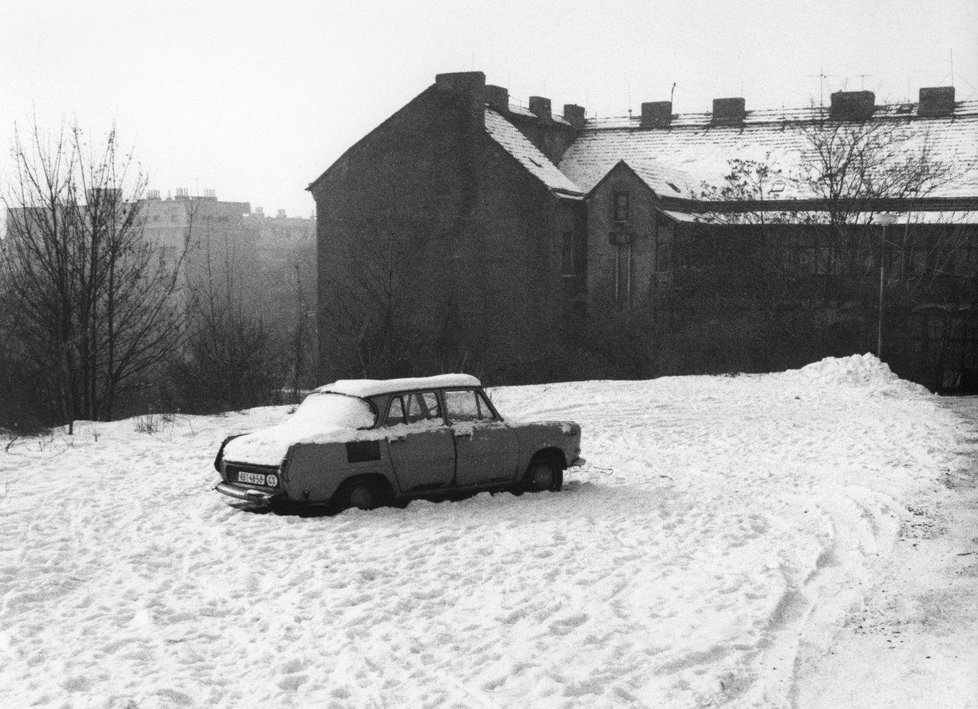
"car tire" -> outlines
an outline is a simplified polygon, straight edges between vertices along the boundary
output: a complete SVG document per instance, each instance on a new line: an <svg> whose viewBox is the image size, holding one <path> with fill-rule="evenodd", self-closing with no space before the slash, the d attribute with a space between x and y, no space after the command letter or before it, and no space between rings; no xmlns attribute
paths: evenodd
<svg viewBox="0 0 978 709"><path fill-rule="evenodd" d="M384 488L378 482L368 479L356 479L345 482L336 495L336 511L341 511L345 509L354 509L369 510L384 506L389 503L389 496Z"/></svg>
<svg viewBox="0 0 978 709"><path fill-rule="evenodd" d="M553 491L558 491L562 489L563 479L563 469L557 462L550 458L542 458L532 461L526 473L522 487L524 491L532 492Z"/></svg>

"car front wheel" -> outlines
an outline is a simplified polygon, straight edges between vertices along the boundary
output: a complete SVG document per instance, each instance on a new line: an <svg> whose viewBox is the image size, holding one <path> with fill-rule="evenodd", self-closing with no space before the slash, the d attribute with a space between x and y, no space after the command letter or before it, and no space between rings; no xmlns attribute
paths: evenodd
<svg viewBox="0 0 978 709"><path fill-rule="evenodd" d="M548 459L541 459L531 463L524 480L524 489L531 492L548 491L561 491L563 480L563 470L557 463Z"/></svg>

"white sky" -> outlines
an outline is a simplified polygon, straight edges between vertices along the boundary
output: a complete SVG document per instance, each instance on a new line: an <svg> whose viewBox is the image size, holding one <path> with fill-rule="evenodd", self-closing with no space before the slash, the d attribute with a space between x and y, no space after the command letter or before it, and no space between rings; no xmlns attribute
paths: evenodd
<svg viewBox="0 0 978 709"><path fill-rule="evenodd" d="M839 88L875 90L878 101L916 99L918 87L950 84L952 63L958 99L978 98L978 3L974 0L743 0L661 0L529 2L525 0L422 0L418 2L251 0L88 1L2 0L0 7L0 174L8 174L14 121L25 127L34 112L42 126L56 125L66 116L102 134L114 121L162 196L186 186L195 194L213 187L221 199L247 201L269 213L284 207L291 215L310 216L314 203L304 188L357 140L433 82L436 72L484 70L488 82L508 87L512 98L525 102L530 94L549 96L558 111L564 103L584 104L589 114L622 115L643 101L668 99L674 81L676 112L709 110L713 97L745 96L748 108L806 105L819 99L819 70L825 72L825 96Z"/></svg>

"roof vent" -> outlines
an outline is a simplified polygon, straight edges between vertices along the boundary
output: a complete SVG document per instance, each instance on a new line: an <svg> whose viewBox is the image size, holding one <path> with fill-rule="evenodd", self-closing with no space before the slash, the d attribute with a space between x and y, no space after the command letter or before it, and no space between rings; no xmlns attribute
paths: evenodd
<svg viewBox="0 0 978 709"><path fill-rule="evenodd" d="M547 98L536 96L531 96L529 99L529 111L542 120L547 121L552 119L551 106L551 102L549 98Z"/></svg>
<svg viewBox="0 0 978 709"><path fill-rule="evenodd" d="M713 100L713 112L712 123L716 125L724 125L739 124L743 122L746 113L745 108L745 99L740 97L734 98L722 98Z"/></svg>
<svg viewBox="0 0 978 709"><path fill-rule="evenodd" d="M583 130L585 123L585 108L575 104L565 104L563 108L563 118L577 130Z"/></svg>
<svg viewBox="0 0 978 709"><path fill-rule="evenodd" d="M641 119L640 126L643 128L667 128L671 125L672 111L672 103L669 101L659 101L657 102L646 102L641 104Z"/></svg>
<svg viewBox="0 0 978 709"><path fill-rule="evenodd" d="M492 108L498 112L507 112L509 109L509 98L508 89L494 85L486 85L485 92L486 103Z"/></svg>
<svg viewBox="0 0 978 709"><path fill-rule="evenodd" d="M830 119L835 120L864 121L871 117L875 109L875 94L870 91L854 91L850 92L840 91L831 94L831 100Z"/></svg>
<svg viewBox="0 0 978 709"><path fill-rule="evenodd" d="M955 102L955 89L952 85L944 87L936 87L920 88L919 95L918 116L945 116L953 114Z"/></svg>

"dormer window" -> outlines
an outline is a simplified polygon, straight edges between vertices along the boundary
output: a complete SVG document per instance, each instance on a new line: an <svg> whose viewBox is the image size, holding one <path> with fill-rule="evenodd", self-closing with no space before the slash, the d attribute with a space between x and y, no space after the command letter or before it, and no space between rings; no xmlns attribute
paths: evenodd
<svg viewBox="0 0 978 709"><path fill-rule="evenodd" d="M627 222L630 218L630 207L629 192L617 191L614 194L614 202L613 217L615 222Z"/></svg>

